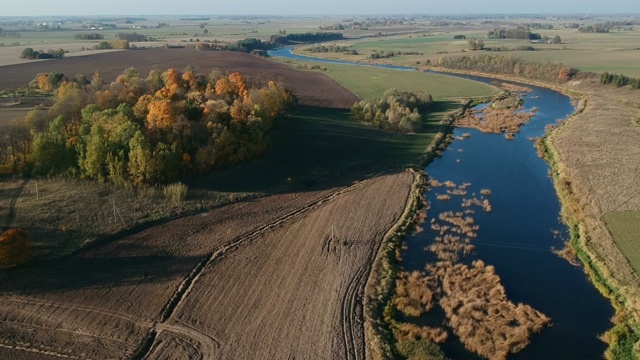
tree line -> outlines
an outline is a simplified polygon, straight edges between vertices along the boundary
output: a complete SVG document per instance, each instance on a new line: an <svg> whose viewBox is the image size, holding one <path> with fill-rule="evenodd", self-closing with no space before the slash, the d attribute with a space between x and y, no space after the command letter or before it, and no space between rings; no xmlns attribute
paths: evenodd
<svg viewBox="0 0 640 360"><path fill-rule="evenodd" d="M501 28L497 28L488 32L488 37L496 39L516 39L537 40L541 39L541 35L537 33L532 33L528 28L522 27L508 28L505 27Z"/></svg>
<svg viewBox="0 0 640 360"><path fill-rule="evenodd" d="M182 176L193 174L200 174L239 163L259 155L266 150L269 130L273 122L293 100L292 95L283 87L272 81L246 81L240 73L225 75L215 71L206 76L187 69L183 73L170 68L164 72L153 70L144 79L135 68L129 68L113 82L104 85L100 72L96 72L90 80L80 74L71 80L59 73L40 74L29 85L47 92L52 90L55 102L49 109L38 108L28 113L24 120L13 124L0 138L0 160L4 169L29 175L52 176L57 175L74 176L125 185L169 183Z"/></svg>
<svg viewBox="0 0 640 360"><path fill-rule="evenodd" d="M99 33L78 33L74 35L74 39L81 40L100 40L105 39L103 35Z"/></svg>
<svg viewBox="0 0 640 360"><path fill-rule="evenodd" d="M558 62L551 62L541 63L529 61L516 57L511 54L506 56L485 54L487 55L452 57L442 57L436 65L451 69L464 70L470 70L494 74L506 74L525 77L531 79L535 79L554 82L557 81L567 81L576 75L578 71L570 67L566 67L562 64Z"/></svg>
<svg viewBox="0 0 640 360"><path fill-rule="evenodd" d="M409 92L399 91L395 89L390 89L385 92L381 98L373 100L363 100L354 104L351 111L353 117L361 121L368 123L377 128L396 132L411 133L420 132L427 113L433 102L431 95L423 92Z"/></svg>
<svg viewBox="0 0 640 360"><path fill-rule="evenodd" d="M611 84L617 86L615 87L620 87L628 85L635 89L640 89L640 79L636 78L631 78L626 76L622 74L611 74L607 72L603 72L600 77L600 82L606 85Z"/></svg>
<svg viewBox="0 0 640 360"><path fill-rule="evenodd" d="M619 29L629 31L633 30L634 22L606 22L604 23L599 23L591 25L587 25L578 27L578 31L584 33L607 33L615 29Z"/></svg>
<svg viewBox="0 0 640 360"><path fill-rule="evenodd" d="M45 52L41 50L39 51L29 47L23 50L19 58L29 59L33 60L34 59L46 59L63 58L68 51L61 49L50 49Z"/></svg>
<svg viewBox="0 0 640 360"><path fill-rule="evenodd" d="M274 44L287 45L293 43L303 43L320 42L341 40L344 38L342 33L330 32L310 32L306 33L302 33L271 35L270 42Z"/></svg>
<svg viewBox="0 0 640 360"><path fill-rule="evenodd" d="M337 53L343 53L352 55L356 55L359 53L354 49L350 49L350 46L330 45L315 45L304 49L313 53L326 53L330 52Z"/></svg>

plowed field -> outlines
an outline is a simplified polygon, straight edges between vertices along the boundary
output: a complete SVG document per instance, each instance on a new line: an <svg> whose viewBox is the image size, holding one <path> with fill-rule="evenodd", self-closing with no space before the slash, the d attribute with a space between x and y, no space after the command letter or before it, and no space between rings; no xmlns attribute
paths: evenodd
<svg viewBox="0 0 640 360"><path fill-rule="evenodd" d="M0 274L0 359L108 358L189 359L232 358L236 359L337 358L358 359L364 357L364 339L361 308L363 288L381 238L403 212L413 178L408 172L376 176L350 185L300 193L281 194L231 205L160 225L130 236L95 244L72 256L38 263L23 269Z"/></svg>
<svg viewBox="0 0 640 360"><path fill-rule="evenodd" d="M39 73L60 72L71 78L77 74L83 74L90 78L96 70L101 71L104 81L111 82L127 68L136 67L144 78L151 69L165 70L169 68L181 70L190 64L204 74L208 74L211 70L218 69L224 72L239 72L244 76L260 81L276 80L280 81L295 94L301 105L330 108L350 108L357 99L355 95L324 74L315 72L294 70L283 64L270 61L244 53L236 52L197 51L192 49L150 49L144 50L109 52L101 54L61 59L54 61L41 61L0 67L1 89L25 86Z"/></svg>

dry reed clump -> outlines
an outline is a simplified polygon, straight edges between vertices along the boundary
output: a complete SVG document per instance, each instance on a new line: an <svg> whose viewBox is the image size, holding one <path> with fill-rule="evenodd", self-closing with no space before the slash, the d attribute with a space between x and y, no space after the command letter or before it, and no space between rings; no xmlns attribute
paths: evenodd
<svg viewBox="0 0 640 360"><path fill-rule="evenodd" d="M396 308L406 316L417 317L430 310L434 306L435 297L439 291L436 286L437 280L417 271L409 272L403 271L398 274L396 281L396 295L393 301Z"/></svg>
<svg viewBox="0 0 640 360"><path fill-rule="evenodd" d="M490 189L481 189L480 194L486 196L491 195L491 193L492 193Z"/></svg>
<svg viewBox="0 0 640 360"><path fill-rule="evenodd" d="M479 226L475 225L473 219L461 212L457 213L450 211L439 214L438 218L442 223L437 222L434 218L431 222L431 230L438 232L440 234L434 238L434 242L426 248L435 254L440 261L456 262L461 255L469 255L475 248L471 243L471 239L476 237Z"/></svg>
<svg viewBox="0 0 640 360"><path fill-rule="evenodd" d="M454 190L447 190L447 194L459 196L463 196L467 194L467 191L461 188L458 188Z"/></svg>
<svg viewBox="0 0 640 360"><path fill-rule="evenodd" d="M449 180L448 180L444 182L444 185L448 188L455 188L458 186L455 183Z"/></svg>
<svg viewBox="0 0 640 360"><path fill-rule="evenodd" d="M456 334L469 350L489 359L506 359L508 354L518 352L529 344L531 335L539 332L550 323L550 319L540 312L527 305L513 303L507 300L505 292L499 277L492 266L486 266L481 260L473 261L472 267L462 264L441 266L438 272L441 276L442 292L439 303L445 312L451 326Z"/></svg>
<svg viewBox="0 0 640 360"><path fill-rule="evenodd" d="M465 138L470 138L471 136L471 134L469 133L464 133L461 135Z"/></svg>
<svg viewBox="0 0 640 360"><path fill-rule="evenodd" d="M431 178L430 178L428 182L428 185L433 188L438 188L443 186L444 184L435 179Z"/></svg>
<svg viewBox="0 0 640 360"><path fill-rule="evenodd" d="M484 211L488 212L492 212L492 207L488 199L480 199L476 197L472 197L474 198L467 199L463 199L462 203L462 207L464 208L468 208L475 205L481 207Z"/></svg>
<svg viewBox="0 0 640 360"><path fill-rule="evenodd" d="M397 332L398 332L397 336L399 341L410 341L427 340L439 344L444 343L448 337L448 333L444 329L440 328L434 328L426 326L419 326L414 324L408 323L401 323L398 327Z"/></svg>
<svg viewBox="0 0 640 360"><path fill-rule="evenodd" d="M514 140L515 138L515 134L513 133L505 133L505 135L504 135L506 140Z"/></svg>
<svg viewBox="0 0 640 360"><path fill-rule="evenodd" d="M470 111L464 116L459 118L455 121L455 125L459 127L475 128L483 132L492 133L509 133L514 134L519 132L521 126L529 122L535 112L535 108L530 112L519 111L521 106L518 98L513 97L509 97L505 99L495 100L491 105L486 107L481 110L474 110Z"/></svg>
<svg viewBox="0 0 640 360"><path fill-rule="evenodd" d="M525 86L518 85L506 83L501 83L499 87L509 92L525 92L530 93L534 90L530 88Z"/></svg>
<svg viewBox="0 0 640 360"><path fill-rule="evenodd" d="M446 201L451 199L451 196L448 194L440 194L436 195L436 197L437 200Z"/></svg>
<svg viewBox="0 0 640 360"><path fill-rule="evenodd" d="M456 136L455 139L455 140L462 141L464 140L464 137L460 136Z"/></svg>
<svg viewBox="0 0 640 360"><path fill-rule="evenodd" d="M577 252L574 247L567 243L562 249L558 249L552 248L552 253L564 259L574 266L580 266L580 261L579 261Z"/></svg>

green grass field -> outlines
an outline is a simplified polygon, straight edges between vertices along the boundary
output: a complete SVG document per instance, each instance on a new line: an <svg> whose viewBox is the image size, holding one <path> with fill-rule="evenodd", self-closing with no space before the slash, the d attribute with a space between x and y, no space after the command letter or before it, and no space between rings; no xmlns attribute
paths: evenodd
<svg viewBox="0 0 640 360"><path fill-rule="evenodd" d="M604 216L604 221L607 227L618 247L629 262L636 274L640 275L640 211L622 211L609 213Z"/></svg>
<svg viewBox="0 0 640 360"><path fill-rule="evenodd" d="M303 107L293 109L291 116L278 121L272 131L269 148L263 156L225 171L207 177L205 184L220 191L241 192L257 192L280 187L310 184L320 180L363 167L380 169L387 167L399 167L415 163L423 153L440 128L439 122L443 114L454 109L458 104L451 102L439 102L425 123L424 132L417 134L401 134L387 132L373 128L351 118L348 111Z"/></svg>
<svg viewBox="0 0 640 360"><path fill-rule="evenodd" d="M499 90L495 88L482 83L447 76L416 71L402 71L365 66L359 66L332 64L323 64L322 66L327 68L326 74L363 99L372 99L380 97L385 91L391 88L406 91L423 91L431 94L435 100L458 98L466 98L486 96L497 94Z"/></svg>
<svg viewBox="0 0 640 360"><path fill-rule="evenodd" d="M613 31L609 33L580 33L573 29L564 29L561 23L554 23L554 30L532 30L550 38L559 35L563 44L533 44L527 40L501 39L486 39L487 31L478 30L452 31L444 33L440 28L426 34L416 34L358 41L345 41L361 54L354 56L338 54L313 54L325 57L349 60L363 60L374 51L391 51L418 52L423 55L398 56L387 59L390 63L412 66L418 61L423 62L428 59L436 63L442 56L468 56L488 54L497 55L511 55L537 62L559 62L583 71L620 73L634 77L640 77L640 31L636 29L632 31ZM467 39L475 37L484 41L486 47L512 49L508 51L492 52L480 51L472 52L466 51L467 45L466 40L454 40L453 35L465 35ZM518 51L512 50L521 46L533 46L537 51Z"/></svg>
<svg viewBox="0 0 640 360"><path fill-rule="evenodd" d="M303 66L312 64L316 64L327 70L322 72L329 76L362 99L372 99L379 98L387 89L394 88L404 91L421 91L429 93L436 100L471 98L494 95L500 92L497 88L478 82L448 76L416 71L401 71L370 66L362 66L282 60L294 68L299 65Z"/></svg>

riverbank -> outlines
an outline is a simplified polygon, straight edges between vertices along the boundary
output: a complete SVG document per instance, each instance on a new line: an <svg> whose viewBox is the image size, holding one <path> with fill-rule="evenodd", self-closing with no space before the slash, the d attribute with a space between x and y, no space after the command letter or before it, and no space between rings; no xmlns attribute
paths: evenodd
<svg viewBox="0 0 640 360"><path fill-rule="evenodd" d="M571 81L563 85L546 83L508 76L498 76L470 71L453 71L438 67L438 71L468 75L488 77L534 85L551 89L570 96L577 105L576 112L544 137L545 159L550 165L557 194L562 205L562 217L572 233L568 246L573 248L593 284L614 306L616 313L612 320L615 326L600 337L610 345L605 355L608 359L637 358L640 353L640 290L637 276L607 230L602 217L610 211L631 210L640 210L640 199L628 195L640 193L640 185L636 180L640 156L634 156L634 144L640 143L640 133L632 127L632 120L638 116L637 106L631 98L633 90L601 85L594 80Z"/></svg>
<svg viewBox="0 0 640 360"><path fill-rule="evenodd" d="M546 136L545 143L550 152L547 158L554 176L554 184L563 209L563 218L571 230L572 239L570 243L585 266L585 270L597 289L609 299L617 311L613 319L616 326L601 337L610 345L606 358L636 358L640 350L638 343L638 330L640 322L640 293L638 278L612 238L602 219L603 215L613 211L640 210L640 184L637 180L640 176L640 151L637 146L640 141L640 130L634 123L640 114L636 90L601 85L596 79L583 79L560 84L547 83L515 77L439 68L429 68L438 71L459 74L480 76L535 85L551 89L570 96L577 105L577 112Z"/></svg>

